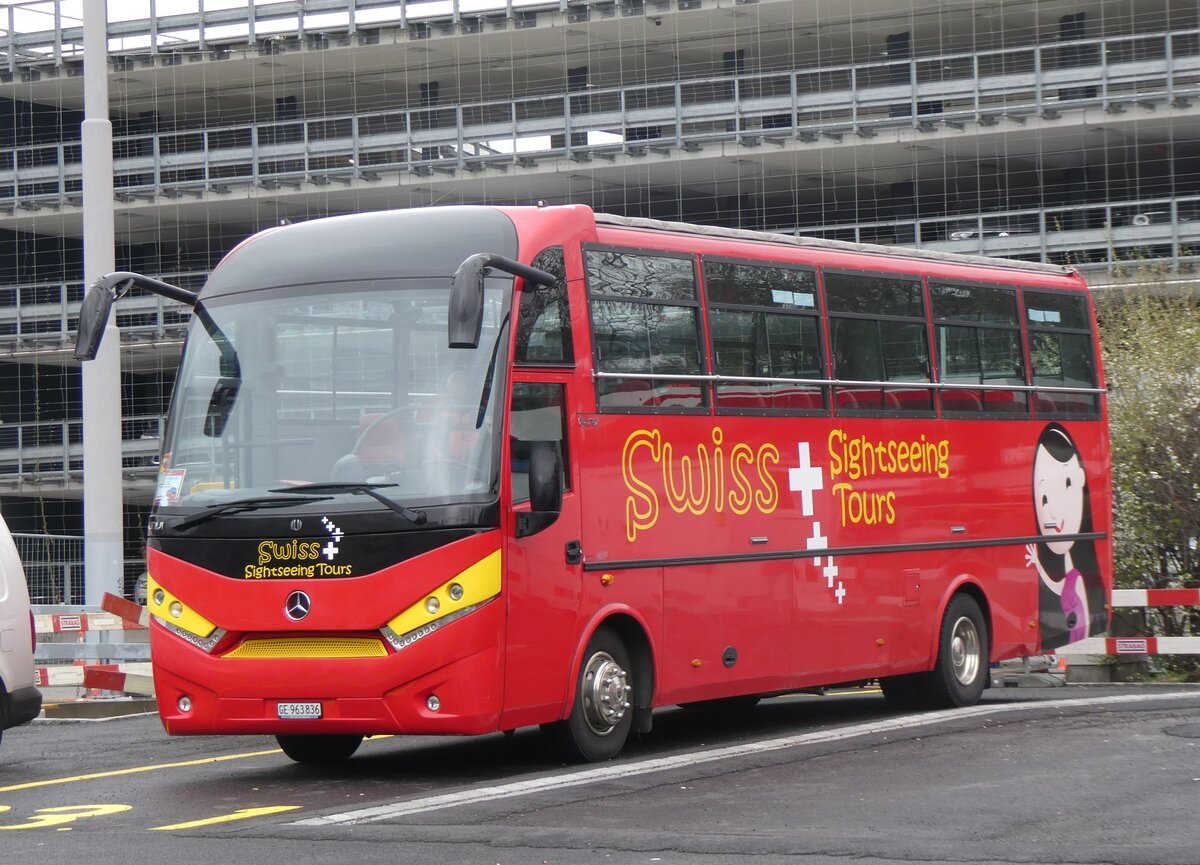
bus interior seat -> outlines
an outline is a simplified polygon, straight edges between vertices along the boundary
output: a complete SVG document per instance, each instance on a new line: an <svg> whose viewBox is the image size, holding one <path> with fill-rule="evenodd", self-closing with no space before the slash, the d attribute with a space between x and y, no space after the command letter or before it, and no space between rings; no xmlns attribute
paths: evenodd
<svg viewBox="0 0 1200 865"><path fill-rule="evenodd" d="M824 408L824 401L821 388L799 388L776 392L774 396L774 402L772 407L781 409L794 410L820 410Z"/></svg>
<svg viewBox="0 0 1200 865"><path fill-rule="evenodd" d="M719 390L718 399L721 407L729 409L740 409L753 410L770 408L769 403L762 393L756 390L750 391L743 391Z"/></svg>
<svg viewBox="0 0 1200 865"><path fill-rule="evenodd" d="M1055 399L1046 394L1040 393L1035 394L1035 409L1040 414L1056 413L1059 409Z"/></svg>
<svg viewBox="0 0 1200 865"><path fill-rule="evenodd" d="M377 413L368 413L360 416L358 423L358 435L352 452L342 457L334 464L330 478L335 481L350 481L361 480L385 468L394 468L404 461L404 421L400 416Z"/></svg>
<svg viewBox="0 0 1200 865"><path fill-rule="evenodd" d="M987 412L1001 413L1028 414L1028 397L1026 393L1017 391L990 391L985 394L985 403Z"/></svg>
<svg viewBox="0 0 1200 865"><path fill-rule="evenodd" d="M978 394L974 391L954 390L947 390L942 392L942 411L957 412L983 412L983 404Z"/></svg>

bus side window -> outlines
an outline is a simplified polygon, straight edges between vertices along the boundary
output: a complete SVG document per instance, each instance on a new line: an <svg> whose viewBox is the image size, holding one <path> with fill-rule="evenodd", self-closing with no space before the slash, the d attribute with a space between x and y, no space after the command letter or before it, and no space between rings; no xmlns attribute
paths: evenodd
<svg viewBox="0 0 1200 865"><path fill-rule="evenodd" d="M1042 387L1095 388L1098 384L1093 354L1093 340L1086 298L1080 294L1029 290L1023 290L1034 386ZM1099 412L1098 394L1047 391L1036 393L1035 408L1040 416L1095 416Z"/></svg>
<svg viewBox="0 0 1200 865"><path fill-rule="evenodd" d="M665 253L653 255L601 248L585 248L585 256L593 345L597 373L597 402L601 411L658 412L694 412L708 405L708 386L701 379L705 369L700 337L700 309L693 258Z"/></svg>
<svg viewBox="0 0 1200 865"><path fill-rule="evenodd" d="M565 262L562 247L551 247L542 251L532 262L532 266L550 273L558 280L556 285L548 286L526 282L521 292L516 339L515 363L519 365L547 366L572 366L574 362L571 318L568 298Z"/></svg>
<svg viewBox="0 0 1200 865"><path fill-rule="evenodd" d="M571 489L569 462L567 449L565 385L553 383L514 382L513 386L510 425L512 499L513 503L529 501L529 465L530 443L537 441L551 441L559 444L563 463L563 492Z"/></svg>
<svg viewBox="0 0 1200 865"><path fill-rule="evenodd" d="M745 380L717 382L717 409L726 412L805 412L824 411L825 387L797 380L824 379L815 270L773 264L703 258L702 263L712 339L714 371L722 377Z"/></svg>
<svg viewBox="0 0 1200 865"><path fill-rule="evenodd" d="M836 401L840 410L869 412L932 413L932 389L925 384L930 382L929 352L921 283L918 277L894 274L856 273L824 270L823 275L830 326L831 351L834 378L850 382L881 382L877 385L838 385Z"/></svg>
<svg viewBox="0 0 1200 865"><path fill-rule="evenodd" d="M936 282L931 281L929 287L933 315L940 380L945 386L940 395L943 413L951 415L976 415L982 412L1019 415L1028 414L1028 399L1025 391L991 389L1000 385L1024 386L1026 382L1015 288ZM984 385L989 387L972 388L967 385Z"/></svg>

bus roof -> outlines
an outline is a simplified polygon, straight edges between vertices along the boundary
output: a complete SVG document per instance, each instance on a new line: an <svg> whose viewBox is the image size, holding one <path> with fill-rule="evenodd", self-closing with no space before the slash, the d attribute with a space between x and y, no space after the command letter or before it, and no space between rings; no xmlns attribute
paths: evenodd
<svg viewBox="0 0 1200 865"><path fill-rule="evenodd" d="M616 227L724 239L759 242L841 252L977 266L1065 276L1076 275L1075 269L1067 266L1021 261L977 255L971 255L862 243L856 243L741 229L737 229L595 213L596 224Z"/></svg>

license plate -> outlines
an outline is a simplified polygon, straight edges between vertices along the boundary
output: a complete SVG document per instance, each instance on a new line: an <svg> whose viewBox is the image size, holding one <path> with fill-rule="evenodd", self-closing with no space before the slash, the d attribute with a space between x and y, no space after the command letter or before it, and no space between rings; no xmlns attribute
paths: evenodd
<svg viewBox="0 0 1200 865"><path fill-rule="evenodd" d="M277 718L282 719L320 719L322 715L322 706L320 702L279 702L277 706Z"/></svg>

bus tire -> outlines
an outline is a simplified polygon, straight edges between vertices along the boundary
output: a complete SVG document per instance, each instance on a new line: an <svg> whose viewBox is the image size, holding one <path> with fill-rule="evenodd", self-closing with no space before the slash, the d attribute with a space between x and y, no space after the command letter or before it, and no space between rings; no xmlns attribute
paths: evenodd
<svg viewBox="0 0 1200 865"><path fill-rule="evenodd" d="M561 753L571 761L594 762L612 759L620 753L628 737L633 722L631 665L629 653L620 637L611 629L602 626L593 635L586 648L575 685L571 712L567 719L547 726Z"/></svg>
<svg viewBox="0 0 1200 865"><path fill-rule="evenodd" d="M927 708L947 708L973 705L979 701L989 677L989 637L987 624L978 602L968 594L960 593L952 598L945 612L940 629L937 660L934 667L926 676L923 685L924 701Z"/></svg>
<svg viewBox="0 0 1200 865"><path fill-rule="evenodd" d="M356 752L363 739L363 735L276 735L276 741L287 756L297 763L315 765L340 763L350 758Z"/></svg>

